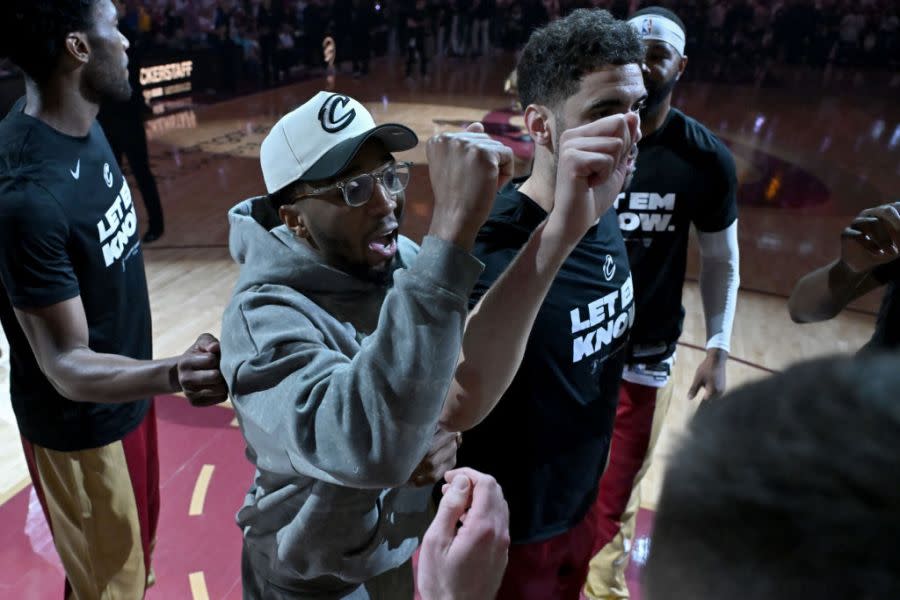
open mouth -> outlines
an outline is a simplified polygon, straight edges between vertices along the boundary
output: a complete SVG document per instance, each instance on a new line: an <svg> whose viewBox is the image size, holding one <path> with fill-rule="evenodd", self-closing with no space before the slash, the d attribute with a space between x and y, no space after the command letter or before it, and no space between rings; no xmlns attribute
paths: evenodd
<svg viewBox="0 0 900 600"><path fill-rule="evenodd" d="M377 257L384 259L390 259L397 253L397 245L398 227L396 225L384 229L378 232L369 240L367 248Z"/></svg>

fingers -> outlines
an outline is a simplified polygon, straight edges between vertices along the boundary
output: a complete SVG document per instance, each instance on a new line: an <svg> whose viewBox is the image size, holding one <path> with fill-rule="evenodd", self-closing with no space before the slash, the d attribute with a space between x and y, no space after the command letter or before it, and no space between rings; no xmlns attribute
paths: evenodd
<svg viewBox="0 0 900 600"><path fill-rule="evenodd" d="M215 354L220 354L220 346L219 342L215 337L208 333L204 333L198 337L194 345L194 347L204 352L207 352Z"/></svg>
<svg viewBox="0 0 900 600"><path fill-rule="evenodd" d="M568 141L578 138L605 137L612 137L622 139L625 151L630 150L632 143L631 126L633 126L633 119L629 120L626 115L618 114L599 119L581 126L566 130L560 137L560 146L564 145Z"/></svg>
<svg viewBox="0 0 900 600"><path fill-rule="evenodd" d="M572 176L587 178L589 185L593 186L600 182L607 180L615 170L618 163L616 158L607 154L586 151L575 148L566 148L561 151L560 162L564 160L570 166Z"/></svg>
<svg viewBox="0 0 900 600"><path fill-rule="evenodd" d="M892 246L900 246L900 221L895 214L896 211L892 208L882 211L878 209L872 215L856 219L850 227L864 234L882 247Z"/></svg>
<svg viewBox="0 0 900 600"><path fill-rule="evenodd" d="M449 486L439 504L437 512L424 537L423 545L435 545L439 548L444 549L448 548L456 534L457 524L468 508L471 501L472 483L465 475L456 478Z"/></svg>
<svg viewBox="0 0 900 600"><path fill-rule="evenodd" d="M515 176L515 161L514 154L511 148L505 145L501 144L502 147L498 149L497 156L498 180L498 190L507 184Z"/></svg>
<svg viewBox="0 0 900 600"><path fill-rule="evenodd" d="M688 395L689 400L693 400L699 391L701 387L705 387L705 383L701 374L698 372L695 376L692 384L689 390Z"/></svg>
<svg viewBox="0 0 900 600"><path fill-rule="evenodd" d="M633 144L637 144L641 140L640 123L640 115L636 112L630 112L624 115L630 138Z"/></svg>
<svg viewBox="0 0 900 600"><path fill-rule="evenodd" d="M854 221L853 226L845 228L841 234L841 238L844 240L856 243L868 251L873 253L877 253L881 251L880 246L866 234L858 229L859 225L858 221Z"/></svg>
<svg viewBox="0 0 900 600"><path fill-rule="evenodd" d="M435 434L431 449L426 456L418 465L410 478L410 482L417 486L431 485L440 480L447 471L455 466L456 460L456 454L458 447L458 433L441 430Z"/></svg>
<svg viewBox="0 0 900 600"><path fill-rule="evenodd" d="M193 406L203 407L204 406L210 406L222 403L228 399L227 391L224 393L211 390L204 390L199 392L188 394L186 396Z"/></svg>
<svg viewBox="0 0 900 600"><path fill-rule="evenodd" d="M466 132L475 133L484 133L484 127L482 123L478 122L475 122L468 125L465 130Z"/></svg>
<svg viewBox="0 0 900 600"><path fill-rule="evenodd" d="M197 371L214 369L218 371L220 360L219 356L215 354L206 352L198 352L194 353L186 353L178 360L178 367L180 371Z"/></svg>
<svg viewBox="0 0 900 600"><path fill-rule="evenodd" d="M900 211L898 211L898 203L874 207L863 211L851 226L871 236L883 236L881 239L890 238L895 245L900 245ZM880 240L876 237L876 242Z"/></svg>
<svg viewBox="0 0 900 600"><path fill-rule="evenodd" d="M227 386L225 381L218 370L203 370L199 371L187 371L179 374L179 378L183 391L197 392L206 389L219 389L227 391Z"/></svg>
<svg viewBox="0 0 900 600"><path fill-rule="evenodd" d="M467 467L448 471L444 476L449 484L453 485L458 478L465 477L473 483L473 493L471 511L474 514L506 513L508 519L508 512L501 488L494 478L489 475L484 474Z"/></svg>

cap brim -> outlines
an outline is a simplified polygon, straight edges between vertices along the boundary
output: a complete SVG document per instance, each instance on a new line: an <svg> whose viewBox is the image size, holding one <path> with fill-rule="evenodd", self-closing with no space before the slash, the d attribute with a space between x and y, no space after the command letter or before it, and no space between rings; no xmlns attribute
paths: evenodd
<svg viewBox="0 0 900 600"><path fill-rule="evenodd" d="M398 152L408 150L415 147L418 143L418 138L412 130L403 125L390 123L378 126L358 136L344 140L328 151L297 180L308 182L326 180L334 177L347 168L362 146L370 139L377 139L381 141L388 152Z"/></svg>

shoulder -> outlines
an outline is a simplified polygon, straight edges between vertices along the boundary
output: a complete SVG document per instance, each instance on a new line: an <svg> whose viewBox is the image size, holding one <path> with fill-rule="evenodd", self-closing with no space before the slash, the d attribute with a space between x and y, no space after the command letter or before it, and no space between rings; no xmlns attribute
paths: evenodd
<svg viewBox="0 0 900 600"><path fill-rule="evenodd" d="M735 170L733 157L728 147L710 129L700 122L676 109L672 109L675 113L674 117L679 125L678 129L686 146L690 151L703 158L705 162L715 165L724 170L731 171Z"/></svg>
<svg viewBox="0 0 900 600"><path fill-rule="evenodd" d="M58 215L63 212L61 206L49 190L42 184L27 174L18 173L0 175L0 218L23 217L39 218L47 214Z"/></svg>
<svg viewBox="0 0 900 600"><path fill-rule="evenodd" d="M547 216L546 212L532 200L518 191L518 186L522 181L508 183L496 196L490 215L478 235L478 241L483 242L492 240L505 239L514 244L521 243L522 236L528 237L534 230Z"/></svg>

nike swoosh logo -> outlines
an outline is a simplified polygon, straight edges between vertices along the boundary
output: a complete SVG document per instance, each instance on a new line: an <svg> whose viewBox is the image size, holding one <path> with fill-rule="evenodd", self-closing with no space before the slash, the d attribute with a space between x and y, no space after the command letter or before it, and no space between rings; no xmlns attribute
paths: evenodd
<svg viewBox="0 0 900 600"><path fill-rule="evenodd" d="M70 170L70 172L74 179L78 180L80 176L80 159L79 159L74 170Z"/></svg>

